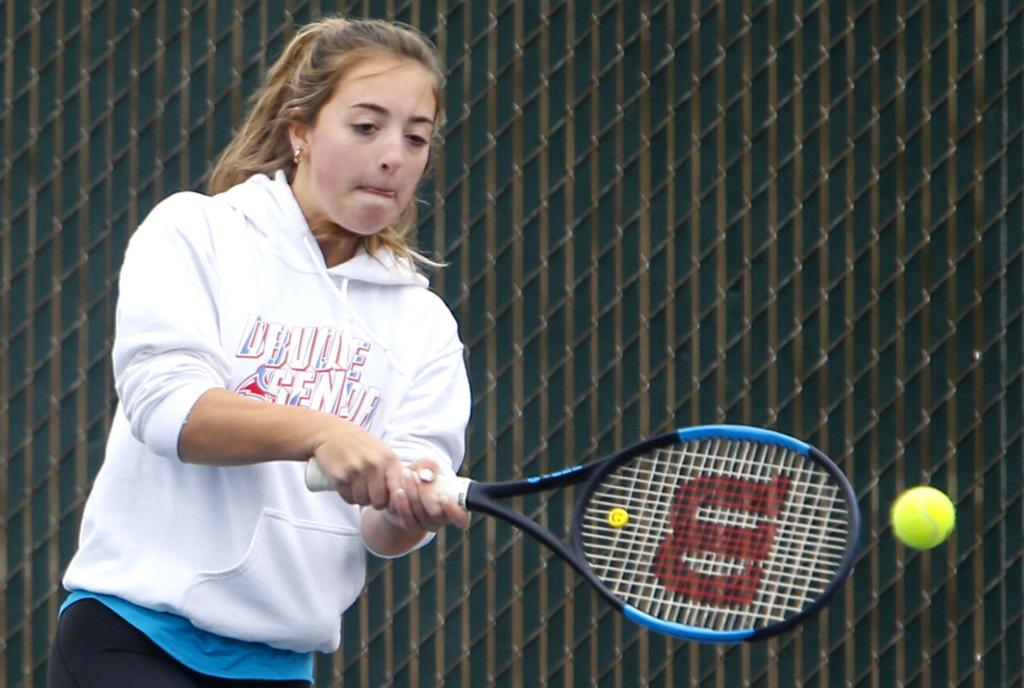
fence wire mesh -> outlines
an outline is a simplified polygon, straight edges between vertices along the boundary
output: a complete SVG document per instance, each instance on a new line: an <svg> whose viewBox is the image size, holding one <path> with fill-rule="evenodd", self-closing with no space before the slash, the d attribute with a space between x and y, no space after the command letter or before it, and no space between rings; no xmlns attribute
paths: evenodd
<svg viewBox="0 0 1024 688"><path fill-rule="evenodd" d="M44 686L45 662L61 599L60 575L74 550L80 517L115 404L109 361L117 271L131 231L158 200L177 189L196 189L243 114L247 98L297 26L326 13L396 18L421 27L436 43L448 67L446 142L421 196L419 246L449 263L433 280L460 320L474 393L465 473L490 481L556 470L674 426L713 422L760 424L805 438L828 452L853 479L866 516L865 545L850 584L820 617L787 636L754 645L712 647L664 639L625 622L537 544L486 518L403 560L373 561L364 596L343 618L343 647L317 661L317 685L1008 686L1024 683L1024 459L1024 135L1024 12L1020 0L871 2L452 0L400 2L18 0L0 5L3 158L0 170L0 362L1 651L5 686ZM931 482L954 496L959 525L948 545L919 555L897 545L887 524L887 507L903 487ZM572 495L522 498L517 505L557 533L567 527Z"/></svg>

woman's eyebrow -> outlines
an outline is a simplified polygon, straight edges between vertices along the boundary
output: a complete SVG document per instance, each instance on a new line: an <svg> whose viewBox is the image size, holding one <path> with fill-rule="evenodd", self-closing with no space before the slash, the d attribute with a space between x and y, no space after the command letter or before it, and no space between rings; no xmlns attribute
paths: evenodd
<svg viewBox="0 0 1024 688"><path fill-rule="evenodd" d="M373 103L356 103L350 107L353 108L364 108L385 116L390 116L391 112L379 104ZM428 117L415 115L409 118L409 123L424 123L433 125L433 119Z"/></svg>

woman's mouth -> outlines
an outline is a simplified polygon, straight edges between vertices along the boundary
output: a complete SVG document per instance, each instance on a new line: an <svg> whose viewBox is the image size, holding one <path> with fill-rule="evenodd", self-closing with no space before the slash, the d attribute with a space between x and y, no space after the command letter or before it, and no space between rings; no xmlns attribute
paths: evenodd
<svg viewBox="0 0 1024 688"><path fill-rule="evenodd" d="M387 198L394 198L397 193L393 190L377 187L363 185L358 188L365 192Z"/></svg>

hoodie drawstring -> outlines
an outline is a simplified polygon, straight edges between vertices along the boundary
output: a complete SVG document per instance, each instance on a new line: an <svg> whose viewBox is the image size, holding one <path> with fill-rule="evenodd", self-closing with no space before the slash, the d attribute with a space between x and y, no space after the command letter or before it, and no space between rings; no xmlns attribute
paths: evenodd
<svg viewBox="0 0 1024 688"><path fill-rule="evenodd" d="M342 277L340 286L335 285L328 272L322 256L319 251L319 247L315 245L315 241L311 235L307 235L303 242L313 261L313 265L318 267L317 272L327 283L332 291L338 291L341 302L348 316L349 320L358 323L367 334L373 339L376 344L386 355L395 371L408 381L410 376L397 357L388 346L386 346L368 325L355 311L349 304L348 292L350 280L346 277Z"/></svg>

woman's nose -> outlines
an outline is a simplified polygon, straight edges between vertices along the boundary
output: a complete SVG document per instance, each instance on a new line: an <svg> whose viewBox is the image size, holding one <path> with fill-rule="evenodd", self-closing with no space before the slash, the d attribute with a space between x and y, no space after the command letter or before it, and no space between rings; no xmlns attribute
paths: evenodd
<svg viewBox="0 0 1024 688"><path fill-rule="evenodd" d="M381 169L391 172L395 171L401 167L404 162L405 155L403 146L404 140L404 136L400 135L386 137L382 142L382 150L380 151L379 162Z"/></svg>

